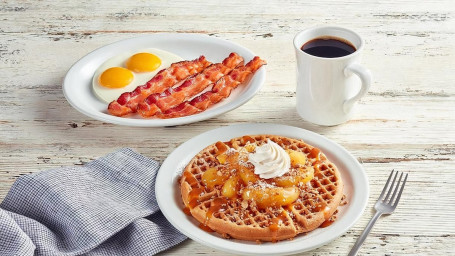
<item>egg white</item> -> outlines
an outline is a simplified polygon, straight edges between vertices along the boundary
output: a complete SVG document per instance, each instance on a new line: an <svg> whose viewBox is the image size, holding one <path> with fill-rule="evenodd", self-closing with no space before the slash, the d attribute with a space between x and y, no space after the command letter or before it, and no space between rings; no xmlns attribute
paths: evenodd
<svg viewBox="0 0 455 256"><path fill-rule="evenodd" d="M109 103L118 98L121 94L125 92L129 92L133 91L136 87L144 84L156 75L159 71L168 67L173 63L178 62L183 60L182 58L172 53L162 50L153 48L149 48L140 50L128 52L124 52L113 57L109 59L99 66L94 75L92 81L92 87L95 94L99 99L107 103ZM150 72L144 72L138 73L132 71L134 78L132 82L128 85L122 88L109 88L102 86L99 82L99 77L103 72L109 68L114 67L122 67L126 68L125 63L131 56L137 53L143 53L141 52L151 53L157 56L161 59L161 66L154 71Z"/></svg>

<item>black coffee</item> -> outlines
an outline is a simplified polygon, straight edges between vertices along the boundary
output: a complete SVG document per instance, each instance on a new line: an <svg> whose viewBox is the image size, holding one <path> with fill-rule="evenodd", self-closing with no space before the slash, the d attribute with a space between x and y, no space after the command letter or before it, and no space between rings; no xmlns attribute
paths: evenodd
<svg viewBox="0 0 455 256"><path fill-rule="evenodd" d="M322 38L317 38L309 41L302 45L301 50L311 55L319 57L328 58L333 58L342 57L350 54L356 51L356 49L349 41L338 38L332 37L320 37Z"/></svg>

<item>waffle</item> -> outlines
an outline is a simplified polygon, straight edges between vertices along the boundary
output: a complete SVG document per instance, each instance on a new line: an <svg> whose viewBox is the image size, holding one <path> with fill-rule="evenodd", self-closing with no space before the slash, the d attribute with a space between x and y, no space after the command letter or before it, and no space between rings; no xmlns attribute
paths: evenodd
<svg viewBox="0 0 455 256"><path fill-rule="evenodd" d="M180 179L181 196L186 207L184 211L200 222L200 227L206 230L213 230L225 237L246 240L275 242L280 240L292 238L299 234L311 231L319 227L333 216L343 196L343 183L337 167L318 149L300 140L285 137L270 135L251 135L231 139L227 142L218 142L207 147L197 154L186 167ZM240 170L249 169L254 171L254 166L242 159L242 155L247 151L251 152L256 147L266 143L268 138L288 151L302 152L306 159L304 164L298 164L299 170L312 170L312 176L302 180L301 174L295 170L285 174L282 178L293 181L297 179L304 182L294 182L291 186L278 182L280 178L262 179L257 176L253 181L237 178L242 174ZM268 194L266 198L272 198L274 192L286 189L298 192L298 198L290 204L277 204L261 205L261 200L247 199L241 193L252 188L259 189L261 196ZM230 165L225 163L225 159L229 152L239 152L237 161L242 165ZM226 197L225 184L231 182L235 189L235 194ZM216 168L217 175L211 181L217 181L210 186L205 177ZM225 177L219 182L220 177Z"/></svg>

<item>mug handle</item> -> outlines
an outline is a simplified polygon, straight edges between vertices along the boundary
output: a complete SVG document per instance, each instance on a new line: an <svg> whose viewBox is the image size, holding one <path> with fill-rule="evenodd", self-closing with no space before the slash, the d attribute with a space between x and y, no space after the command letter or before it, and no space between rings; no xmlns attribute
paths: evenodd
<svg viewBox="0 0 455 256"><path fill-rule="evenodd" d="M359 100L360 98L364 96L369 89L371 85L372 79L371 72L367 69L361 65L357 63L355 63L348 65L344 70L345 77L346 76L348 76L352 73L356 74L361 80L362 85L360 91L353 97L349 99L344 101L343 105L343 109L346 114L349 113L355 102Z"/></svg>

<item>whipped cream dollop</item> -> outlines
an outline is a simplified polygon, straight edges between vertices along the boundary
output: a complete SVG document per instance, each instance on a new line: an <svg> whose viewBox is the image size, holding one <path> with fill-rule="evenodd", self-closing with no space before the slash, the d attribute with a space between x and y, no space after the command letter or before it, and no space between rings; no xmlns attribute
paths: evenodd
<svg viewBox="0 0 455 256"><path fill-rule="evenodd" d="M255 166L254 173L260 176L260 178L267 179L278 177L282 176L290 170L290 158L286 151L280 146L276 143L268 139L266 144L256 147L255 153L250 153L248 156L248 161Z"/></svg>

